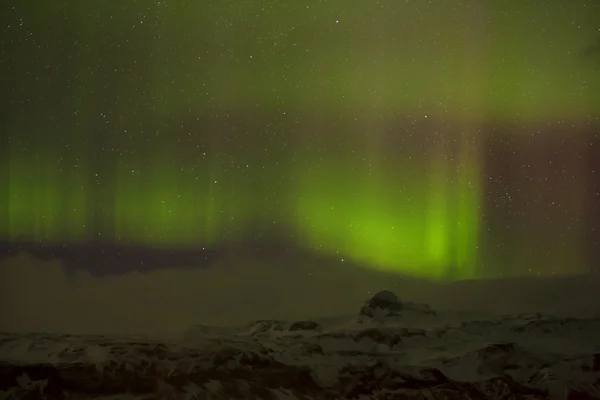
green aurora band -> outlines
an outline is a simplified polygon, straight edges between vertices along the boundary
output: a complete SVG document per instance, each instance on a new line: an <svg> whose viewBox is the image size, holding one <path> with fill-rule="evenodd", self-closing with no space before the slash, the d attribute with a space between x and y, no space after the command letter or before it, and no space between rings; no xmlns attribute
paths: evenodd
<svg viewBox="0 0 600 400"><path fill-rule="evenodd" d="M408 160L404 168L413 172L389 174L394 163L385 166L377 156L371 159L343 157L346 151L320 150L331 157L326 161L307 157L295 165L303 165L279 175L287 178L286 184L267 179L268 192L247 183L265 178L262 166L252 170L248 165L246 173L222 174L224 167L211 160L197 167L201 172L180 167L164 146L146 152L153 160L150 165L137 161L135 156L117 156L113 175L100 184L100 175L82 160L65 161L58 152L49 151L46 142L39 157L19 153L18 148L11 151L7 226L2 239L53 242L89 241L98 238L155 246L218 246L221 242L243 236L259 225L275 224L294 234L299 243L316 250L367 263L374 266L435 277L447 276L449 266L455 266L458 276L470 276L474 273L477 241L479 198L479 168L467 155L456 165L450 165L440 157L427 156L434 160L423 166L422 160ZM424 183L419 175L430 177ZM270 168L279 168L274 161Z"/></svg>
<svg viewBox="0 0 600 400"><path fill-rule="evenodd" d="M12 88L15 96L28 97L37 92L39 112L29 119L16 112L7 124L5 208L0 227L0 239L10 241L79 242L99 239L164 247L197 246L217 247L230 240L251 235L257 228L287 231L299 245L378 268L432 278L477 276L482 199L481 144L484 140L479 121L532 123L550 118L575 120L598 113L600 79L596 69L573 56L582 40L594 34L585 11L569 4L540 11L541 6L513 1L502 7L438 4L438 11L427 14L415 6L386 3L387 11L365 6L363 2L334 2L338 8L315 4L319 10L271 8L257 24L247 20L262 7L253 1L227 6L228 2L196 2L147 14L144 27L130 28L142 11L131 9L117 10L91 2L62 19L65 10L48 2L47 9L28 10L30 29L46 19L34 36L38 42L16 52L10 79L21 84ZM276 144L256 131L243 144L237 140L242 133L217 123L214 115L266 113L278 120L264 130L296 131ZM396 146L389 144L388 120L397 115L429 122L423 135L436 135L454 126L451 140L413 139ZM66 89L60 78L44 87L31 78L44 73L39 61L26 68L26 53L35 49L38 59L53 64L53 54L72 50L78 55L69 67L57 67L75 82ZM200 146L173 139L184 136L171 120L183 114L214 121L214 125L190 128L192 138L204 135ZM56 34L61 23L81 30L74 49L45 38ZM285 120L293 114L307 125L316 109L323 116L339 115L340 121L301 128ZM382 17L392 9L405 20ZM368 122L355 127L354 114ZM98 11L100 21L93 18L88 8ZM110 134L97 131L105 123ZM455 143L451 150L440 143ZM574 19L584 28L571 26ZM117 22L107 17L119 14Z"/></svg>

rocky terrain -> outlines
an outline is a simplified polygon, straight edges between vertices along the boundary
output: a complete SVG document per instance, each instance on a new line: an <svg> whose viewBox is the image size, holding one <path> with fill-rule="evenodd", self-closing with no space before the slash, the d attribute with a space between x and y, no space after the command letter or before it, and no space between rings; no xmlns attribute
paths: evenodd
<svg viewBox="0 0 600 400"><path fill-rule="evenodd" d="M366 301L357 314L323 319L296 321L265 320L252 322L246 326L230 328L195 326L179 337L155 338L136 336L21 334L3 333L0 337L0 399L295 399L596 399L600 399L600 318L564 318L538 314L529 314L479 317L437 312L426 305L400 302L390 291L382 291Z"/></svg>

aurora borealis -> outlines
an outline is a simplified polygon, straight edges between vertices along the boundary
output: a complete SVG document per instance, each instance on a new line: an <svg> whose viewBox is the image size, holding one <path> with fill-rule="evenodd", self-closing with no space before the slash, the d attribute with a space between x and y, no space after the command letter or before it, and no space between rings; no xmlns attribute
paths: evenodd
<svg viewBox="0 0 600 400"><path fill-rule="evenodd" d="M595 270L599 254L600 192L600 73L598 52L591 51L598 42L600 3L589 1L397 1L165 1L112 3L89 0L78 2L19 1L2 10L2 165L0 237L7 242L89 243L97 240L172 248L200 246L215 249L233 241L260 237L279 238L307 249L381 269L434 278L526 273L551 274Z"/></svg>

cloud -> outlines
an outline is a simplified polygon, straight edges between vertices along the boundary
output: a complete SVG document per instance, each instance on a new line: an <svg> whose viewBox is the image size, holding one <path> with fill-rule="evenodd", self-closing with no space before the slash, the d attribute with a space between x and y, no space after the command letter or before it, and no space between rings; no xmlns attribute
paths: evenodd
<svg viewBox="0 0 600 400"><path fill-rule="evenodd" d="M67 276L60 262L45 262L37 260L27 254L21 254L0 265L0 329L14 331L97 332L176 332L198 323L223 325L244 323L258 318L299 318L342 311L351 312L357 310L370 291L378 290L386 283L369 277L373 273L356 269L308 267L301 268L254 262L225 265L210 269L165 269L147 273L133 272L117 276L93 277L89 273L80 271Z"/></svg>
<svg viewBox="0 0 600 400"><path fill-rule="evenodd" d="M94 277L84 271L68 277L59 262L42 262L26 254L21 254L0 264L0 330L21 332L128 333L171 334L181 332L194 324L217 325L242 324L254 319L293 319L355 313L371 294L384 288L394 291L400 299L429 303L435 308L452 308L485 307L502 311L516 309L562 308L564 312L590 304L590 299L600 286L598 279L589 277L558 280L531 279L433 284L364 269L347 264L325 265L300 261L294 265L293 260L268 263L254 261L226 263L211 269L167 269L146 273L134 272L118 276Z"/></svg>
<svg viewBox="0 0 600 400"><path fill-rule="evenodd" d="M595 41L595 42L586 47L582 52L582 56L585 58L597 59L596 60L600 61L600 34Z"/></svg>

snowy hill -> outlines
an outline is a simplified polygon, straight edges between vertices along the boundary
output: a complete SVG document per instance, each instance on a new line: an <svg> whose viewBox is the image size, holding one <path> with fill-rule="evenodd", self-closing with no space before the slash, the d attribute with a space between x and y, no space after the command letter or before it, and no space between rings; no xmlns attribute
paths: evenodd
<svg viewBox="0 0 600 400"><path fill-rule="evenodd" d="M458 313L435 311L426 305L400 302L392 292L383 291L368 299L355 315L297 321L261 320L233 329L197 325L177 338L160 339L137 336L21 334L4 333L0 337L0 398L5 399L242 399L583 399L600 399L600 318L561 318L537 313L505 316L480 315L478 319L468 319Z"/></svg>

